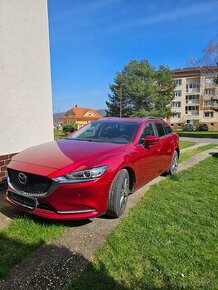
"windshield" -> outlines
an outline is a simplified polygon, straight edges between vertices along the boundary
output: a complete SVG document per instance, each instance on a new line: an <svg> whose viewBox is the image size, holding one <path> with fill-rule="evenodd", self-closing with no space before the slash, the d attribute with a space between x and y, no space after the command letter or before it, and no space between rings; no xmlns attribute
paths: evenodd
<svg viewBox="0 0 218 290"><path fill-rule="evenodd" d="M66 139L70 139L83 141L98 142L121 143L121 144L130 143L133 139L135 135L139 125L137 123L133 122L118 122L114 121L112 122L95 122L91 123L78 131L71 136Z"/></svg>

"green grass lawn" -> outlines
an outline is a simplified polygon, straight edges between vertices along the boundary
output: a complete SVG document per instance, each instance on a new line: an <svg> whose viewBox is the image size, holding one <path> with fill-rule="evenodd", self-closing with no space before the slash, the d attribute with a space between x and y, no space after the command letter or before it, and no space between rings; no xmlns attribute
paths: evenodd
<svg viewBox="0 0 218 290"><path fill-rule="evenodd" d="M66 137L63 131L61 130L54 130L54 138L55 140L65 138Z"/></svg>
<svg viewBox="0 0 218 290"><path fill-rule="evenodd" d="M22 217L18 217L12 221L8 228L0 230L0 279L8 275L11 267L18 263L25 257L40 246L51 240L56 238L62 234L65 228L61 225L56 224L56 225L51 222L42 222L42 220L37 221L33 219Z"/></svg>
<svg viewBox="0 0 218 290"><path fill-rule="evenodd" d="M213 290L218 289L218 200L218 158L210 157L194 167L180 173L175 177L167 179L156 185L152 186L148 193L142 198L138 205L131 210L129 214L113 232L102 247L98 251L94 260L81 276L69 289L92 289L105 290L118 289L123 290L127 289L164 290L200 290Z"/></svg>
<svg viewBox="0 0 218 290"><path fill-rule="evenodd" d="M45 244L50 240L54 239L61 235L67 227L67 225L65 226L61 223L46 221L41 219L31 218L22 215L14 219L8 228L0 230L0 279L8 275L12 267L19 262L33 251L44 244ZM160 188L164 188L170 192L166 194L167 202L171 203L171 198L169 197L169 193L175 202L180 202L180 191L183 186L186 186L186 177L184 180L180 177L181 173L178 178L171 179L167 179L161 186L157 186L153 187L151 191L146 195L145 200L150 199L154 199L149 206L155 207L157 206L158 210L154 212L155 218L160 219L158 218L165 219L164 213L165 215L166 211L162 212L162 205L165 209L166 204L160 205L161 201L158 196L155 192ZM109 239L106 245L111 244L111 248L113 246L118 255L122 253L126 257L133 262L132 269L134 273L130 272L130 278L133 273L137 277L144 274L144 268L139 268L146 265L141 265L140 258L137 262L138 257L136 256L135 250L139 251L139 248L135 249L135 245L137 248L138 246L136 242L133 238L132 244L126 245L118 244L117 246L112 235ZM213 187L218 183L216 178L218 166L215 166L212 161L215 160L215 158L209 161L205 161L205 168L201 165L197 171L198 173L198 183L200 187L204 188L207 193L207 186L209 194L212 188L216 193L217 189ZM146 219L146 215L141 217L139 221L136 225L131 221L134 211L130 213L129 219L130 227L124 230L124 233L134 234L134 228L137 227L141 228L144 224L146 230L150 231L154 230L155 234L157 229L152 227L157 225L152 222L148 224L149 219L150 218ZM102 268L96 262L90 266L92 270L98 274L98 266L102 276ZM118 263L117 267L115 267L113 275L118 275L118 280L122 280L119 275L123 276L119 272L116 274L117 269L120 267L123 262L119 264L117 260L113 262ZM141 234L137 237L138 243L144 243L145 232ZM192 243L192 236L189 240L189 233L186 238L186 231L183 231L184 237L182 237L182 231L181 233L181 237ZM168 206L167 208L169 211L170 216L177 213L177 209L172 207L172 213ZM193 210L198 212L199 208L194 205L198 206L198 201L193 203ZM123 278L127 275L125 271L129 271L129 268L125 269L125 262L124 265L124 269ZM140 204L139 209L136 207L135 211L141 212L141 206ZM137 267L137 273L135 273L135 263L139 263ZM149 269L151 266L151 271L153 271L153 266L150 265L147 260ZM196 188L188 182L191 186L189 188L189 192L191 191L190 188ZM208 178L207 176L209 168L210 166L210 175ZM119 229L117 234L122 236L122 229L120 233ZM158 227L159 231L163 225L161 223ZM176 224L175 229L181 231ZM189 158L187 157L182 157L185 152L181 154L181 158ZM156 288L147 288L150 290L154 290ZM128 219L123 222L128 224ZM162 241L160 239L160 247L162 245ZM99 253L96 260L98 262ZM155 206L156 199L158 204ZM187 206L186 201L183 205ZM187 211L184 207L184 213ZM93 281L97 278L94 276ZM199 200L201 200L200 194L199 196ZM151 239L147 235L146 238ZM207 250L203 253L207 254ZM113 261L114 257L111 257L112 261ZM212 205L211 210L212 210L214 205ZM214 214L211 211L210 215ZM190 178L193 177L191 173ZM210 193L208 197L210 200ZM178 216L178 221L179 219L180 213ZM216 159L216 165L218 160ZM164 232L165 230L164 226L163 228ZM170 240L168 244L171 244ZM142 246L142 252L144 249ZM131 261L127 261L127 265L128 263ZM188 177L187 182L189 181ZM173 195L170 193L173 192ZM207 203L207 200L204 201ZM190 182L192 182L191 178ZM146 210L147 213L147 207ZM135 233L137 235L139 234Z"/></svg>
<svg viewBox="0 0 218 290"><path fill-rule="evenodd" d="M197 154L207 150L210 149L211 149L218 146L217 144L207 144L209 145L202 146L198 148L184 152L181 152L179 160L179 163L181 163L191 157Z"/></svg>
<svg viewBox="0 0 218 290"><path fill-rule="evenodd" d="M193 146L197 143L196 142L186 141L180 141L180 149L188 148L189 147Z"/></svg>

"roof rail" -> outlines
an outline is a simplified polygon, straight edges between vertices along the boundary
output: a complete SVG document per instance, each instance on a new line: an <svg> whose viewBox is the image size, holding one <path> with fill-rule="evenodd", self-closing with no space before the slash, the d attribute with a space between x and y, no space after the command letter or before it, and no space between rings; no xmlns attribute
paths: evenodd
<svg viewBox="0 0 218 290"><path fill-rule="evenodd" d="M147 116L143 118L146 119L158 119L163 120L163 118L154 116Z"/></svg>

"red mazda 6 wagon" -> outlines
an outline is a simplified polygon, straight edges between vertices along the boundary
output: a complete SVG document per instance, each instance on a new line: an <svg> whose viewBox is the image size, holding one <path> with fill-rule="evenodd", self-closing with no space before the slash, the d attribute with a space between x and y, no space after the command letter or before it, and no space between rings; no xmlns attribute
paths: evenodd
<svg viewBox="0 0 218 290"><path fill-rule="evenodd" d="M99 216L105 213L114 217L118 217L122 215L125 209L129 194L154 178L164 173L175 174L178 168L179 148L179 139L168 124L159 118L151 117L144 118L104 118L89 124L64 139L50 142L32 147L14 156L8 167L8 190L5 198L12 206L35 215L52 219L85 219Z"/></svg>

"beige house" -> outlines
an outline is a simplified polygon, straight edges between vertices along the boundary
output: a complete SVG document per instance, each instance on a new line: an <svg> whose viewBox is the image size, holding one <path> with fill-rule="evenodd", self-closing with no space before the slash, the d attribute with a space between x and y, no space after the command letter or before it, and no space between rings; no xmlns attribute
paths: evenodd
<svg viewBox="0 0 218 290"><path fill-rule="evenodd" d="M103 117L102 116L101 114L100 114L95 110L89 108L79 107L76 104L76 106L68 110L65 114L63 118L63 124L70 124L75 123L78 129L83 126L93 121L95 121Z"/></svg>
<svg viewBox="0 0 218 290"><path fill-rule="evenodd" d="M191 123L195 125L202 123L206 123L210 130L218 130L218 67L191 67L189 68L184 68L173 70L175 83L174 98L171 105L172 106L172 110L175 114L170 120L171 125L175 128L181 128L184 123Z"/></svg>
<svg viewBox="0 0 218 290"><path fill-rule="evenodd" d="M50 56L49 47L48 24L47 4L46 0L1 0L0 3L0 188L5 187L6 170L6 166L14 154L28 147L53 139L52 107L50 69Z"/></svg>

